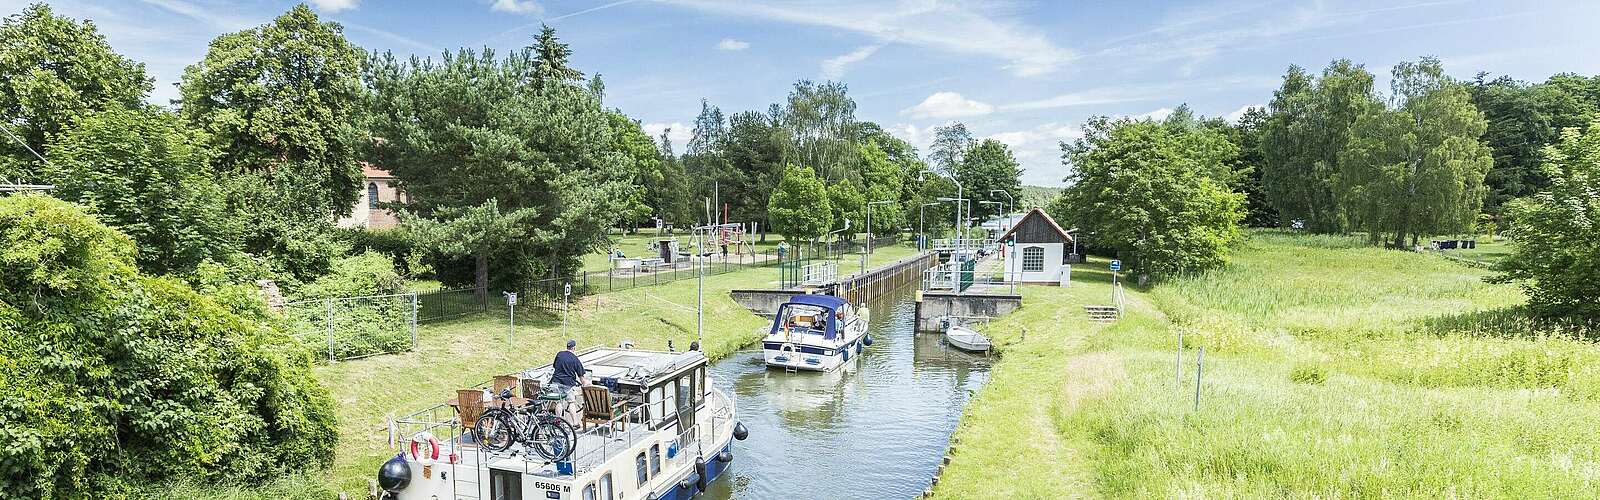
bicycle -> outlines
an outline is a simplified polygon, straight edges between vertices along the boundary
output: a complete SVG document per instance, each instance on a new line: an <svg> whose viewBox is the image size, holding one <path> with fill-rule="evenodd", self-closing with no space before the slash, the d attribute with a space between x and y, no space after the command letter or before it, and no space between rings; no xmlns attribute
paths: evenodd
<svg viewBox="0 0 1600 500"><path fill-rule="evenodd" d="M502 452L508 450L514 442L532 449L540 456L552 462L566 461L572 454L577 442L577 435L572 426L555 411L554 406L565 400L565 395L555 391L543 391L536 399L520 407L512 407L508 404L488 408L477 420L474 433L481 447L492 452ZM494 396L495 400L509 402L512 393L509 388Z"/></svg>

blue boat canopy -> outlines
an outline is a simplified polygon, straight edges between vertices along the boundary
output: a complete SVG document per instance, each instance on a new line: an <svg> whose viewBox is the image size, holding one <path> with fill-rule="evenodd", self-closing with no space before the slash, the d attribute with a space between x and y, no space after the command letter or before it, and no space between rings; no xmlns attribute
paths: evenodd
<svg viewBox="0 0 1600 500"><path fill-rule="evenodd" d="M834 339L837 335L837 322L836 312L847 303L843 298L826 295L808 295L793 295L789 301L780 306L769 333L774 334L783 329L789 308L795 305L817 307L824 310L823 316L824 322L823 335L825 339Z"/></svg>

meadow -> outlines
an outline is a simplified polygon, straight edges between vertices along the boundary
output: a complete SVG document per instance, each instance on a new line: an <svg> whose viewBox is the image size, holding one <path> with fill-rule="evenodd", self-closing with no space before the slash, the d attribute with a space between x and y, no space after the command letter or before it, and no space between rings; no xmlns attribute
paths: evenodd
<svg viewBox="0 0 1600 500"><path fill-rule="evenodd" d="M1356 239L1257 232L1235 253L1226 269L1128 292L1128 316L1112 325L1092 324L1083 319L1082 304L1109 302L1110 286L1101 260L1075 272L1073 288L1028 287L1023 310L990 325L1003 356L957 429L954 459L935 491L946 498L1177 497L1600 497L1600 428L1586 423L1600 411L1600 350L1590 329L1535 324L1517 313L1524 296L1515 286L1483 283L1485 271L1431 255L1369 248ZM1196 407L1196 354L1204 347L1204 368ZM1175 350L1182 336L1181 363Z"/></svg>

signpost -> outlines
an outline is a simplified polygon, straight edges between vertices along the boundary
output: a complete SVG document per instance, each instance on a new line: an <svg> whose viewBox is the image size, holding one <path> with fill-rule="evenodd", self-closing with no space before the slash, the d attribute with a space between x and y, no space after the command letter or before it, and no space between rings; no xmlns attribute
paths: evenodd
<svg viewBox="0 0 1600 500"><path fill-rule="evenodd" d="M568 313L570 310L569 305L569 301L572 290L570 282L564 284L563 310L562 321L562 334L563 338L568 338L566 326Z"/></svg>
<svg viewBox="0 0 1600 500"><path fill-rule="evenodd" d="M1111 260L1109 267L1113 274L1113 284L1117 284L1118 274L1122 266L1120 260Z"/></svg>
<svg viewBox="0 0 1600 500"><path fill-rule="evenodd" d="M517 293L507 291L503 292L508 305L510 325L510 330L508 333L508 344L514 343L515 321L514 322L515 308L517 304Z"/></svg>

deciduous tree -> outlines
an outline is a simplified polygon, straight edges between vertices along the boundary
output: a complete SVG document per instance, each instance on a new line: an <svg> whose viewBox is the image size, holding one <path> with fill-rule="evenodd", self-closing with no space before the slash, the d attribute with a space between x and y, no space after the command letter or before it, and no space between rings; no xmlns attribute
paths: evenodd
<svg viewBox="0 0 1600 500"><path fill-rule="evenodd" d="M1063 143L1064 158L1072 169L1067 186L1054 211L1063 221L1095 232L1098 245L1112 249L1135 270L1161 278L1218 267L1224 263L1227 249L1240 237L1237 224L1243 217L1243 195L1229 191L1227 184L1205 173L1225 170L1231 143L1219 134L1170 126L1147 120L1111 120L1100 116L1086 123L1084 137L1070 144ZM1201 142L1212 142L1199 149L1192 147ZM1221 154L1201 154L1197 151L1213 151Z"/></svg>
<svg viewBox="0 0 1600 500"><path fill-rule="evenodd" d="M1370 107L1356 122L1346 150L1342 153L1334 184L1336 199L1353 226L1366 230L1375 243L1382 234L1392 235L1393 246L1404 246L1408 234L1414 245L1419 235L1471 231L1484 196L1483 180L1493 163L1489 151L1480 139L1486 127L1485 120L1473 105L1464 86L1445 76L1438 59L1424 58L1418 62L1405 62L1395 66L1391 87L1393 108Z"/></svg>
<svg viewBox="0 0 1600 500"><path fill-rule="evenodd" d="M776 231L790 241L813 241L829 231L833 220L833 213L829 193L823 182L811 168L791 165L785 170L785 174L770 198L768 212Z"/></svg>
<svg viewBox="0 0 1600 500"><path fill-rule="evenodd" d="M1582 132L1572 127L1563 131L1560 142L1545 149L1543 168L1551 183L1548 188L1530 197L1514 201L1507 206L1515 247L1513 255L1500 261L1498 281L1517 281L1527 291L1531 308L1540 315L1594 321L1600 317L1600 266L1600 245L1595 245L1596 235L1600 235L1600 122L1593 122Z"/></svg>
<svg viewBox="0 0 1600 500"><path fill-rule="evenodd" d="M136 260L140 268L152 274L187 273L204 261L229 262L238 251L239 225L228 212L222 191L212 178L208 162L215 156L202 134L184 128L176 117L152 108L109 110L80 117L67 132L50 145L52 160L43 170L42 177L56 186L52 194L88 207L103 222L132 237L138 246Z"/></svg>
<svg viewBox="0 0 1600 500"><path fill-rule="evenodd" d="M115 53L92 21L78 22L55 14L47 4L36 3L0 22L0 119L28 148L45 155L50 137L64 132L76 118L95 111L139 107L153 84L142 65ZM0 179L19 181L36 173L38 159L10 137L0 136Z"/></svg>

